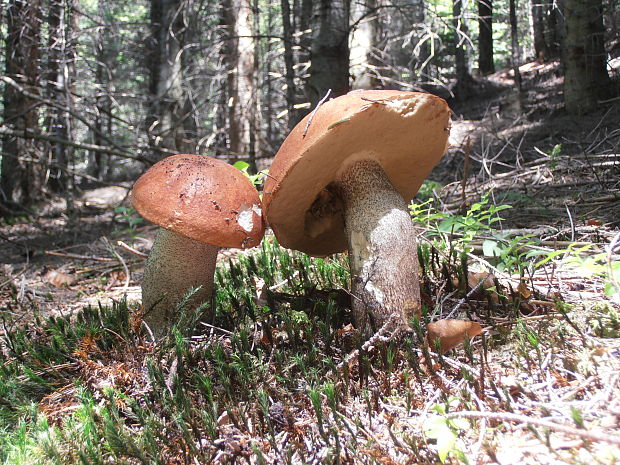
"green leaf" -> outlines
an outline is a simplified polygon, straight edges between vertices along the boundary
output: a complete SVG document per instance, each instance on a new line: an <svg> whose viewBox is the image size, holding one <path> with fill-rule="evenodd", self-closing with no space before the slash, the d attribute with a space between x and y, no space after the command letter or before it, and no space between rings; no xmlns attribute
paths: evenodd
<svg viewBox="0 0 620 465"><path fill-rule="evenodd" d="M430 409L430 410L441 414L445 414L446 413L446 409L445 405L441 404L434 404Z"/></svg>
<svg viewBox="0 0 620 465"><path fill-rule="evenodd" d="M578 427L583 428L584 426L583 417L581 412L576 408L572 406L570 407L571 411L571 416L573 420Z"/></svg>
<svg viewBox="0 0 620 465"><path fill-rule="evenodd" d="M249 163L242 161L236 161L232 166L237 169L244 173L246 173L250 165L249 164Z"/></svg>
<svg viewBox="0 0 620 465"><path fill-rule="evenodd" d="M502 249L500 246L499 242L487 239L483 242L482 246L484 255L490 257L499 257L502 253Z"/></svg>
<svg viewBox="0 0 620 465"><path fill-rule="evenodd" d="M611 282L606 282L604 286L604 292L607 297L612 297L616 295L620 290L616 288L616 286Z"/></svg>

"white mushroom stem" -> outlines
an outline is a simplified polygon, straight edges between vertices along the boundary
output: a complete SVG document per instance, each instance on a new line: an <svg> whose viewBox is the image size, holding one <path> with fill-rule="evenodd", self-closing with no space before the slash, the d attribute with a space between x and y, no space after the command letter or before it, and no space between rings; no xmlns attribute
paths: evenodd
<svg viewBox="0 0 620 465"><path fill-rule="evenodd" d="M392 185L380 165L372 160L361 160L348 165L339 175L338 184L345 207L345 225L348 238L353 299L353 311L356 324L362 331L377 330L391 319L397 326L407 326L411 317L420 314L421 306L418 273L419 266L417 256L416 233L405 201Z"/></svg>
<svg viewBox="0 0 620 465"><path fill-rule="evenodd" d="M144 320L156 337L161 337L170 326L169 323L177 311L177 306L190 291L201 286L188 303L188 309L195 308L202 303L210 300L218 251L219 247L197 241L162 228L160 228L157 234L146 264L142 286L142 299L145 315Z"/></svg>

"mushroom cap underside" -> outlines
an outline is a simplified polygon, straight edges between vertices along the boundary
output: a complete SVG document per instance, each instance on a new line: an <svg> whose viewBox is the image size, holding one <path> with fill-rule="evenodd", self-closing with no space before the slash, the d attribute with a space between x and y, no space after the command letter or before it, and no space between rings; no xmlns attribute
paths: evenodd
<svg viewBox="0 0 620 465"><path fill-rule="evenodd" d="M445 152L449 133L450 110L444 100L431 94L399 91L377 90L373 91L354 91L325 103L319 107L314 115L310 114L294 128L277 153L264 186L263 204L268 223L283 246L317 256L324 256L347 250L347 244L340 204L333 184L342 169L357 160L370 159L379 163L395 188L407 202L416 194L423 181Z"/></svg>
<svg viewBox="0 0 620 465"><path fill-rule="evenodd" d="M181 154L168 157L155 164L140 177L134 185L131 195L133 206L144 218L166 229L198 241L221 247L249 248L258 245L263 237L265 225L263 220L261 203L257 190L245 175L232 166L220 160L208 156Z"/></svg>

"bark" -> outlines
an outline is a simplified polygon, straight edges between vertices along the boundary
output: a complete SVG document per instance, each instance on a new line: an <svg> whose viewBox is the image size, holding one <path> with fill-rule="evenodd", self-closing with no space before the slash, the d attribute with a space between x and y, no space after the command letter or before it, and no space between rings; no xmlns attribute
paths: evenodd
<svg viewBox="0 0 620 465"><path fill-rule="evenodd" d="M604 46L604 29L602 15L602 0L566 0L565 4L566 12L566 50L564 63L565 69L564 98L566 107L569 112L575 114L582 114L596 109L598 98L604 97L609 88L610 81L606 68L606 54Z"/></svg>
<svg viewBox="0 0 620 465"><path fill-rule="evenodd" d="M299 112L294 108L297 102L296 93L294 62L293 41L293 28L291 22L291 13L289 0L281 0L281 6L283 30L284 61L285 65L285 75L286 89L285 98L286 98L288 129L292 130L301 119Z"/></svg>
<svg viewBox="0 0 620 465"><path fill-rule="evenodd" d="M375 53L375 49L377 45L378 13L376 0L369 0L364 3L354 3L352 10L352 18L354 22L358 24L352 34L351 40L350 61L352 80L352 87L355 89L372 89L378 87L380 81L377 76Z"/></svg>
<svg viewBox="0 0 620 465"><path fill-rule="evenodd" d="M492 31L493 17L492 13L493 9L493 0L478 0L479 30L479 70L482 75L492 74L495 71L493 57L493 33Z"/></svg>
<svg viewBox="0 0 620 465"><path fill-rule="evenodd" d="M237 155L249 155L249 162L253 170L256 170L256 134L259 126L258 121L257 89L255 83L255 40L253 36L253 13L251 0L228 0L223 3L226 26L228 34L227 54L228 68L227 80L228 114L228 149L233 158Z"/></svg>
<svg viewBox="0 0 620 465"><path fill-rule="evenodd" d="M546 0L531 0L531 9L533 33L533 40L535 55L536 59L541 62L545 61L549 53L545 37L545 16L548 6Z"/></svg>
<svg viewBox="0 0 620 465"><path fill-rule="evenodd" d="M520 53L518 35L518 24L516 14L516 0L509 0L509 18L511 34L511 58L515 84L518 90L520 96L522 89L522 81L519 69L520 63Z"/></svg>
<svg viewBox="0 0 620 465"><path fill-rule="evenodd" d="M458 100L465 100L472 92L473 79L470 74L469 67L467 60L466 46L467 42L465 37L468 33L463 12L463 0L453 0L453 20L454 34L455 66L456 76L455 95Z"/></svg>
<svg viewBox="0 0 620 465"><path fill-rule="evenodd" d="M109 19L111 13L109 3L105 0L98 0L99 20L105 25L95 31L93 43L94 47L93 53L96 58L95 79L95 85L98 91L95 100L96 113L94 123L95 130L91 131L94 145L103 145L101 133L114 134L112 96L114 85L117 52L117 44L111 30L113 26ZM110 166L110 157L98 151L92 151L89 155L89 163L88 170L89 174L100 180L104 179Z"/></svg>
<svg viewBox="0 0 620 465"><path fill-rule="evenodd" d="M422 43L420 43L421 38L427 33L425 4L423 0L417 0L412 2L413 14L413 21L416 32L417 32L412 42L414 45L412 52L411 65L410 63L411 74L413 82L426 80L430 74L432 56L431 55L431 42L435 39L426 40Z"/></svg>
<svg viewBox="0 0 620 465"><path fill-rule="evenodd" d="M312 32L311 61L307 86L308 97L313 108L326 94L331 89L331 98L346 94L349 90L349 9L350 5L349 0L316 0L313 4L311 22Z"/></svg>
<svg viewBox="0 0 620 465"><path fill-rule="evenodd" d="M183 153L192 153L194 145L191 139L192 133L192 122L189 116L189 100L183 85L183 64L181 51L184 45L185 25L183 11L183 0L151 0L151 43L149 44L150 84L151 105L149 118L147 118L147 129L151 145L155 150L160 147Z"/></svg>
<svg viewBox="0 0 620 465"><path fill-rule="evenodd" d="M275 130L275 108L277 104L274 100L274 81L273 72L274 66L273 45L272 41L267 40L264 46L263 58L264 66L264 80L265 84L264 95L264 113L265 141L263 150L271 153L275 152L280 143L279 131ZM267 31L273 31L275 27L274 21L277 13L273 8L267 8L266 19ZM279 68L276 63L275 68ZM258 13L256 16L258 22Z"/></svg>
<svg viewBox="0 0 620 465"><path fill-rule="evenodd" d="M41 0L11 0L6 8L6 75L33 96L38 95L39 73L38 69L41 14ZM41 161L42 155L34 139L23 138L9 135L2 138L2 154L0 176L0 201L9 204L27 204L41 197L44 177ZM37 100L24 94L15 86L5 85L4 96L4 124L19 132L39 132L38 119Z"/></svg>
<svg viewBox="0 0 620 465"><path fill-rule="evenodd" d="M74 106L76 46L75 39L75 32L78 26L74 9L76 0L50 0L48 14L49 33L48 40L47 87L48 99L59 105L48 109L47 126L48 134L59 139L73 141L75 128L69 111L62 109L73 110ZM72 180L68 173L68 166L73 163L74 151L71 145L57 143L49 145L50 154L48 158L50 162L49 171L49 185L54 192L65 192L71 188ZM97 145L101 144L100 140Z"/></svg>
<svg viewBox="0 0 620 465"><path fill-rule="evenodd" d="M548 23L547 51L549 59L557 59L564 53L566 34L565 13L564 0L546 0L548 3L547 24Z"/></svg>

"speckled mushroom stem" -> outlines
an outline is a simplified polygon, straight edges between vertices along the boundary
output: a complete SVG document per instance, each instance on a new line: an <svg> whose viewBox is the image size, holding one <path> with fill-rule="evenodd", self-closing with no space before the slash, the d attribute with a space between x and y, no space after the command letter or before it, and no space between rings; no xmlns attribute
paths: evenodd
<svg viewBox="0 0 620 465"><path fill-rule="evenodd" d="M188 304L188 309L195 308L202 303L208 301L211 297L215 269L219 247L197 241L162 228L159 228L154 243L146 263L142 285L142 298L145 314L144 320L156 337L161 337L170 326L169 323L175 314L179 303L188 293L192 289L202 286L192 297Z"/></svg>
<svg viewBox="0 0 620 465"><path fill-rule="evenodd" d="M353 297L353 311L356 324L363 332L379 330L391 317L396 325L406 326L413 315L420 314L420 301L416 233L405 201L393 187L380 165L372 160L361 160L347 166L340 174L338 182L345 209L345 225L348 238Z"/></svg>

